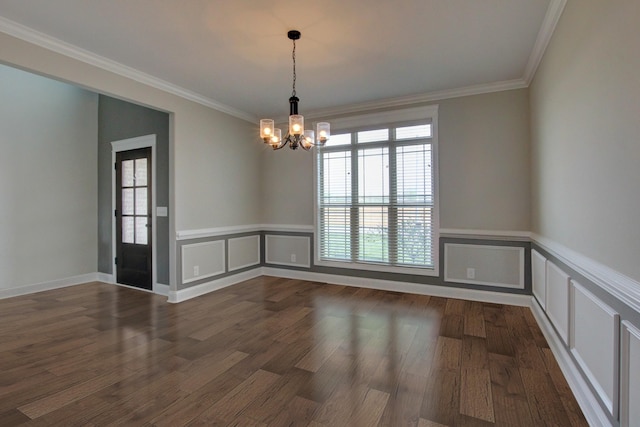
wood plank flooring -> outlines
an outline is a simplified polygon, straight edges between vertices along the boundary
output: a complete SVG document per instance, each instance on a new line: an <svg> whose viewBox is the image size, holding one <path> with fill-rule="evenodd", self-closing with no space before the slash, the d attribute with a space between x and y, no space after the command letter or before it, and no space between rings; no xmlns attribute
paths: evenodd
<svg viewBox="0 0 640 427"><path fill-rule="evenodd" d="M3 300L0 305L0 426L53 426L335 426L587 426L585 420L532 315L527 308L355 288L269 277L261 277L176 305L159 296L112 285L94 283Z"/></svg>

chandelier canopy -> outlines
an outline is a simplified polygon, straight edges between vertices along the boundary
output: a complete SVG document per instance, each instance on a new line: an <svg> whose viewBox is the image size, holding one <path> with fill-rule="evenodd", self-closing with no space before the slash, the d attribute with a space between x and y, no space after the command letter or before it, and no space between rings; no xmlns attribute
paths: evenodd
<svg viewBox="0 0 640 427"><path fill-rule="evenodd" d="M267 143L275 150L281 149L288 144L290 148L294 150L300 147L308 151L315 145L323 146L330 137L330 124L326 122L321 122L317 123L317 134L312 130L304 130L304 117L298 113L298 105L299 99L296 95L296 40L300 40L301 34L298 30L292 30L287 33L288 38L293 41L293 50L292 54L293 64L293 76L292 93L289 99L290 110L288 131L284 138L282 136L282 130L274 127L274 120L270 119L260 119L260 136L266 145Z"/></svg>

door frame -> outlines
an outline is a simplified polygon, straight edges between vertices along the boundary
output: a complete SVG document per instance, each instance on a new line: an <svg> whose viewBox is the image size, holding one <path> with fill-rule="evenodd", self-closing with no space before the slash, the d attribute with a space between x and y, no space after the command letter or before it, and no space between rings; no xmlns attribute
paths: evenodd
<svg viewBox="0 0 640 427"><path fill-rule="evenodd" d="M162 293L157 283L157 253L156 194L156 133L144 136L115 141L111 141L112 149L112 160L111 165L112 185L111 189L112 197L111 213L112 223L112 249L111 253L112 261L112 275L114 283L124 286L129 286L117 283L117 267L115 263L116 255L116 223L114 214L116 207L116 171L114 166L116 162L116 153L126 151L143 148L151 148L151 178L152 182L151 201L151 221L152 231L151 235L152 253L152 293ZM143 289L135 288L140 290L147 291Z"/></svg>

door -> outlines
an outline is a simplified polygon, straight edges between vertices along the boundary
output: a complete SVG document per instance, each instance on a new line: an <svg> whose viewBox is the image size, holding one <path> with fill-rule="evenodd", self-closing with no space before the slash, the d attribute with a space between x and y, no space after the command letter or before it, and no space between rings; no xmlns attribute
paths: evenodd
<svg viewBox="0 0 640 427"><path fill-rule="evenodd" d="M116 209L115 213L116 227L116 281L119 283L150 290L152 289L152 224L151 217L152 210L151 147L116 153Z"/></svg>

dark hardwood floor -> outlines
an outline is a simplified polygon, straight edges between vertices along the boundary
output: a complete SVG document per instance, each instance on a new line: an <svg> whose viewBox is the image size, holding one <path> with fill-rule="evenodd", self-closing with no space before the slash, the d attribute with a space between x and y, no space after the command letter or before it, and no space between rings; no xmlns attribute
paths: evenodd
<svg viewBox="0 0 640 427"><path fill-rule="evenodd" d="M267 277L262 277L179 304L168 304L164 297L98 282L0 301L0 425L54 426L129 425L178 426L494 426L586 426L586 422L546 342L528 308L404 294Z"/></svg>

